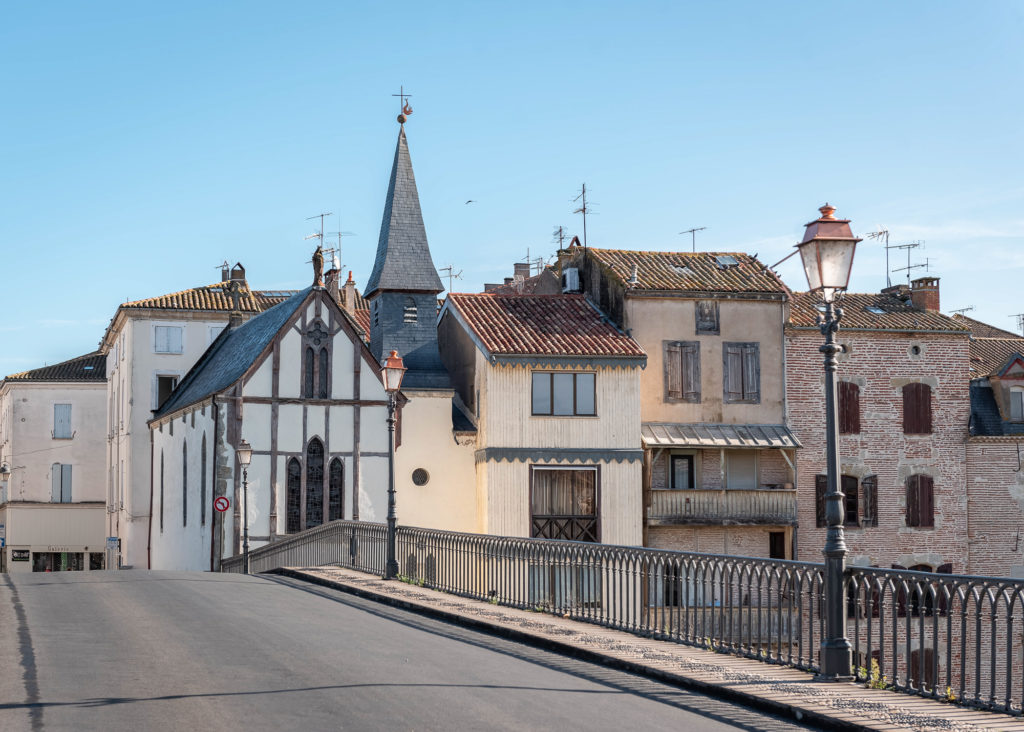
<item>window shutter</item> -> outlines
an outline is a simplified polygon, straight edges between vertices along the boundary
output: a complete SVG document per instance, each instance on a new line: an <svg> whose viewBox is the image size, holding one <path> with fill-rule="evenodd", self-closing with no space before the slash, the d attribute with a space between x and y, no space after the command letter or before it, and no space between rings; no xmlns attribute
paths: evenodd
<svg viewBox="0 0 1024 732"><path fill-rule="evenodd" d="M918 516L919 522L917 525L923 527L934 527L934 509L933 480L931 476L923 475L918 475Z"/></svg>
<svg viewBox="0 0 1024 732"><path fill-rule="evenodd" d="M741 401L743 397L742 375L743 365L743 355L740 347L727 344L724 348L724 363L725 367L724 382L726 401Z"/></svg>
<svg viewBox="0 0 1024 732"><path fill-rule="evenodd" d="M816 527L826 527L825 506L825 495L827 491L827 475L816 475L815 481L816 497Z"/></svg>
<svg viewBox="0 0 1024 732"><path fill-rule="evenodd" d="M862 478L861 485L862 496L861 505L862 514L861 523L862 526L868 526L877 527L878 523L877 480L877 476L873 475Z"/></svg>
<svg viewBox="0 0 1024 732"><path fill-rule="evenodd" d="M909 434L928 434L932 432L931 398L931 389L927 384L913 383L903 386L904 426L904 433Z"/></svg>
<svg viewBox="0 0 1024 732"><path fill-rule="evenodd" d="M851 382L839 382L838 388L839 424L841 434L858 434L860 430L859 386Z"/></svg>
<svg viewBox="0 0 1024 732"><path fill-rule="evenodd" d="M173 353L182 353L182 329L179 327L168 327L168 335L169 351Z"/></svg>
<svg viewBox="0 0 1024 732"><path fill-rule="evenodd" d="M71 404L54 404L54 423L53 438L69 438L72 436L71 425Z"/></svg>
<svg viewBox="0 0 1024 732"><path fill-rule="evenodd" d="M60 499L62 503L70 503L72 500L72 465L64 463L61 467L61 494Z"/></svg>
<svg viewBox="0 0 1024 732"><path fill-rule="evenodd" d="M666 395L667 399L683 399L682 373L682 353L681 344L677 342L670 342L666 344L665 355L665 373Z"/></svg>
<svg viewBox="0 0 1024 732"><path fill-rule="evenodd" d="M905 617L907 613L906 592L903 586L904 580L898 578L893 580L895 595L895 600L897 608L897 616L901 617ZM890 568L898 570L906 570L907 568L901 565L896 564L892 564Z"/></svg>
<svg viewBox="0 0 1024 732"><path fill-rule="evenodd" d="M743 348L743 396L744 400L759 401L760 397L759 388L759 349L757 344L749 344Z"/></svg>
<svg viewBox="0 0 1024 732"><path fill-rule="evenodd" d="M61 480L62 472L60 463L54 463L51 467L51 501L55 503L59 503L61 499Z"/></svg>
<svg viewBox="0 0 1024 732"><path fill-rule="evenodd" d="M689 401L700 402L700 371L699 342L682 343L682 397Z"/></svg>
<svg viewBox="0 0 1024 732"><path fill-rule="evenodd" d="M906 487L906 526L917 526L919 519L918 499L919 495L918 484L919 486L919 475L912 475L907 478Z"/></svg>

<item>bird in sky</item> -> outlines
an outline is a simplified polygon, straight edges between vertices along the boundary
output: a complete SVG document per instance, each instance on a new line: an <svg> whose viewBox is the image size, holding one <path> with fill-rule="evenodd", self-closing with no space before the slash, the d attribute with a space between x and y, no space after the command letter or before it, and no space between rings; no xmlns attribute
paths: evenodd
<svg viewBox="0 0 1024 732"><path fill-rule="evenodd" d="M476 202L476 201L471 199L469 201L468 199L465 203L465 204L469 205L468 204Z"/></svg>

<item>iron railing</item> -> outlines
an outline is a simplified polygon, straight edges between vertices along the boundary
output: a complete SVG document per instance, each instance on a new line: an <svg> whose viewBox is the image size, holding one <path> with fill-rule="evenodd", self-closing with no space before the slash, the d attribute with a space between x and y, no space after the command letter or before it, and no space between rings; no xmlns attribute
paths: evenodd
<svg viewBox="0 0 1024 732"><path fill-rule="evenodd" d="M764 489L752 490L730 489L719 490L697 489L677 490L652 490L651 503L647 512L648 519L658 522L673 523L735 522L786 525L795 524L797 515L796 491L783 489Z"/></svg>
<svg viewBox="0 0 1024 732"><path fill-rule="evenodd" d="M433 589L503 605L556 614L641 635L725 652L817 672L824 631L823 564L667 551L582 542L504 537L398 527L396 554L401 579ZM853 646L855 671L859 681L967 705L1020 714L1024 699L1024 581L900 570L848 567L846 577L848 619L847 634ZM250 551L253 573L286 566L305 567L333 564L384 575L386 525L338 520ZM222 561L222 571L241 571L241 556Z"/></svg>

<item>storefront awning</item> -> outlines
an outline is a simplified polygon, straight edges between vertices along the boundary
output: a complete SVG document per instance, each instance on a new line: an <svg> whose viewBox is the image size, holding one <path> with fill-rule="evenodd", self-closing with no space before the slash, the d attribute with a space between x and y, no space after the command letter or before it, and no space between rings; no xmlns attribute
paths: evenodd
<svg viewBox="0 0 1024 732"><path fill-rule="evenodd" d="M734 448L777 449L788 449L802 447L795 435L785 425L757 424L680 423L648 422L642 424L642 437L645 447Z"/></svg>

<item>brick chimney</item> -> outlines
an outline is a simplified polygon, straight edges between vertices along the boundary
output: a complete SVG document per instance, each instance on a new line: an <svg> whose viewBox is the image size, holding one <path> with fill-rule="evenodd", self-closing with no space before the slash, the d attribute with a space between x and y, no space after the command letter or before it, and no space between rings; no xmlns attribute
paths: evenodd
<svg viewBox="0 0 1024 732"><path fill-rule="evenodd" d="M351 314L355 312L356 292L356 288L351 271L349 271L348 278L343 287L342 301L341 302L343 308Z"/></svg>
<svg viewBox="0 0 1024 732"><path fill-rule="evenodd" d="M940 312L940 301L939 278L935 277L922 277L911 281L911 300L914 307L923 310Z"/></svg>
<svg viewBox="0 0 1024 732"><path fill-rule="evenodd" d="M531 269L529 263L524 263L516 262L514 265L514 277L520 276L524 279L529 278Z"/></svg>
<svg viewBox="0 0 1024 732"><path fill-rule="evenodd" d="M325 287L332 299L340 305L341 303L338 279L340 272L336 269L333 268L324 273Z"/></svg>

